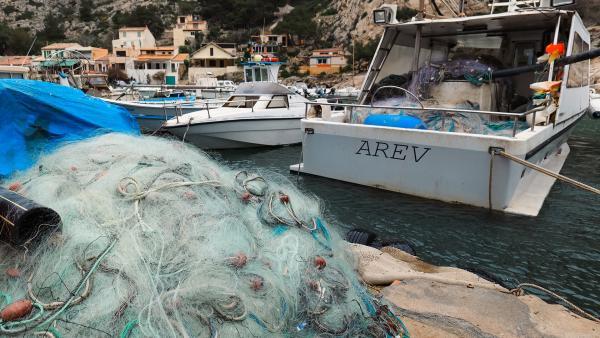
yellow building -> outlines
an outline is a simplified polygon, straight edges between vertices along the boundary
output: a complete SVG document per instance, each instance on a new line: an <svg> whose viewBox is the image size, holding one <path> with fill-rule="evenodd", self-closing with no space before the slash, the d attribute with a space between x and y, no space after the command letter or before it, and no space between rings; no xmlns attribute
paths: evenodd
<svg viewBox="0 0 600 338"><path fill-rule="evenodd" d="M188 15L186 16L178 16L176 25L173 29L173 42L175 47L184 46L188 40L188 42L193 41L197 35L201 33L204 34L208 30L208 26L207 21L203 20L197 15Z"/></svg>

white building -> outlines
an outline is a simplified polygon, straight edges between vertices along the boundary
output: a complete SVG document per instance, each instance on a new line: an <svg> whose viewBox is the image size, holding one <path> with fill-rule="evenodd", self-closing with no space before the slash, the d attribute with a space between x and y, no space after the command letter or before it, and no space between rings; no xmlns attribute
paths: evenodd
<svg viewBox="0 0 600 338"><path fill-rule="evenodd" d="M214 76L224 76L232 74L239 71L239 67L235 64L237 51L235 44L219 44L211 42L203 46L191 55L190 59L189 78L190 82L196 83L199 79Z"/></svg>
<svg viewBox="0 0 600 338"><path fill-rule="evenodd" d="M190 42L193 41L198 34L203 34L208 30L208 26L207 21L203 20L197 15L189 15L185 16L178 16L176 25L173 29L173 38L174 46L178 47L186 45L186 41Z"/></svg>
<svg viewBox="0 0 600 338"><path fill-rule="evenodd" d="M154 36L147 27L123 27L119 29L119 38L112 41L112 45L113 51L118 48L129 48L136 49L147 48L151 48L156 46L156 42Z"/></svg>
<svg viewBox="0 0 600 338"><path fill-rule="evenodd" d="M165 47L141 48L139 56L134 59L133 65L133 69L126 69L127 74L135 79L138 83L147 84L166 84L173 85L177 84L184 69L184 61L190 56L186 53L178 53L178 48L174 46Z"/></svg>

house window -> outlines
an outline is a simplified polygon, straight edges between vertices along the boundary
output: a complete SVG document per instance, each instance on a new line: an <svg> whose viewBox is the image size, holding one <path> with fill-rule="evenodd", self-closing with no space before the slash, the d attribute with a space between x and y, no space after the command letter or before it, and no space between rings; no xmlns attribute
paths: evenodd
<svg viewBox="0 0 600 338"><path fill-rule="evenodd" d="M171 72L176 72L176 64L172 63L171 66Z"/></svg>
<svg viewBox="0 0 600 338"><path fill-rule="evenodd" d="M327 59L325 58L318 58L317 61L318 64L327 64Z"/></svg>
<svg viewBox="0 0 600 338"><path fill-rule="evenodd" d="M141 37L141 32L137 32L137 37Z"/></svg>
<svg viewBox="0 0 600 338"><path fill-rule="evenodd" d="M126 57L126 52L124 51L116 51L116 56L119 57Z"/></svg>
<svg viewBox="0 0 600 338"><path fill-rule="evenodd" d="M125 70L125 63L119 63L118 66L120 70Z"/></svg>
<svg viewBox="0 0 600 338"><path fill-rule="evenodd" d="M214 56L214 50L211 46L210 51L210 56Z"/></svg>
<svg viewBox="0 0 600 338"><path fill-rule="evenodd" d="M123 38L127 37L126 36L126 32L125 31L123 32L122 33Z"/></svg>
<svg viewBox="0 0 600 338"><path fill-rule="evenodd" d="M162 69L166 69L166 63L162 63Z"/></svg>
<svg viewBox="0 0 600 338"><path fill-rule="evenodd" d="M225 66L225 60L219 60L219 66L220 68L224 68Z"/></svg>
<svg viewBox="0 0 600 338"><path fill-rule="evenodd" d="M586 60L569 65L567 85L568 88L574 88L581 87L589 85L589 71L590 61ZM579 34L575 31L573 45L571 55L579 54L585 52L589 51L589 44L583 40Z"/></svg>
<svg viewBox="0 0 600 338"><path fill-rule="evenodd" d="M179 17L179 23L185 23L185 17Z"/></svg>
<svg viewBox="0 0 600 338"><path fill-rule="evenodd" d="M209 60L209 67L213 68L216 67L216 60Z"/></svg>

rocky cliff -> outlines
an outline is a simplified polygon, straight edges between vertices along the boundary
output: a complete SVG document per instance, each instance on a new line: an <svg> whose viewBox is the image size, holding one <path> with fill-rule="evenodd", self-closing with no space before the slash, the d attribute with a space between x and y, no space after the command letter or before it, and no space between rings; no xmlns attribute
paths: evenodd
<svg viewBox="0 0 600 338"><path fill-rule="evenodd" d="M332 0L330 6L337 11L337 15L333 16L327 16L317 15L316 19L321 25L323 34L329 39L345 45L350 45L352 40L363 43L379 37L382 32L382 28L372 23L372 11L380 6L384 3L397 4L401 10L403 8L418 9L419 0L373 0L369 1L359 0ZM600 0L579 0L574 8L579 11L588 27L600 25ZM489 13L488 0L466 0L465 13L469 15L484 14ZM426 12L433 15L435 12L430 0L425 0ZM437 0L440 10L447 15L450 13L441 0ZM600 35L600 26L595 32L595 43L599 43Z"/></svg>

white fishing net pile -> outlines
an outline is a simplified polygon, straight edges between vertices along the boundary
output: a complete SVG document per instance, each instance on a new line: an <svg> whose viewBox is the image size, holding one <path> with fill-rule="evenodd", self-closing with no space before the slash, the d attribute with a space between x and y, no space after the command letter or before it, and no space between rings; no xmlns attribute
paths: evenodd
<svg viewBox="0 0 600 338"><path fill-rule="evenodd" d="M14 321L0 321L0 334L31 334L42 332L55 337L102 336L141 337L322 336L383 336L400 332L400 328L385 319L387 308L371 298L356 279L351 258L339 236L321 221L318 200L307 196L281 177L262 177L254 173L232 171L218 164L196 149L176 141L154 138L109 134L66 146L40 160L32 169L13 178L9 183L19 182L21 194L58 212L62 218L62 229L19 248L0 245L0 269L15 268L21 276L0 275L0 308L18 299L32 299L35 308L27 317Z"/></svg>

